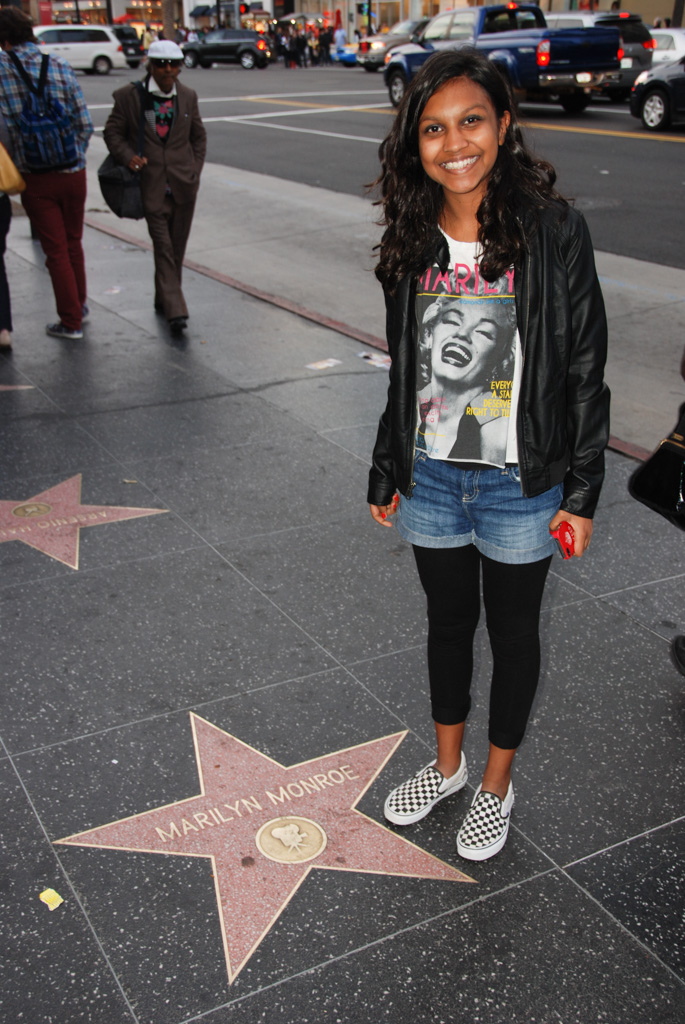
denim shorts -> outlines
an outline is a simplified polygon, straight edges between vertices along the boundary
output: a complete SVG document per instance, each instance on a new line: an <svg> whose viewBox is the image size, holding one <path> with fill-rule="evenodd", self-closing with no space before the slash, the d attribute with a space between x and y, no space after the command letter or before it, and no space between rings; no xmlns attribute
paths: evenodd
<svg viewBox="0 0 685 1024"><path fill-rule="evenodd" d="M429 458L422 452L417 452L414 468L415 487L410 500L401 495L397 519L397 528L401 536L411 544L431 548L452 548L473 544L486 557L502 563L519 564L537 561L554 554L556 545L549 533L549 523L560 507L563 489L561 483L535 497L525 497L522 493L518 466L466 470L453 463Z"/></svg>

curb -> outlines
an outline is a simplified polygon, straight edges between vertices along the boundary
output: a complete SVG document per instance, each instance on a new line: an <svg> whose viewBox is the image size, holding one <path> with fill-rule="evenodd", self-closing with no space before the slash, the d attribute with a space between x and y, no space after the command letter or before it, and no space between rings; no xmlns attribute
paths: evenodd
<svg viewBox="0 0 685 1024"><path fill-rule="evenodd" d="M352 326L318 313L288 299L264 291L188 259L184 259L184 267L259 300L325 327L361 343L382 351L388 352L387 344L384 339L362 331ZM129 244L148 251L152 251L152 244L129 235L119 229L102 224L86 214L83 221L87 226ZM610 434L608 448L636 461L645 461L653 453L638 445L620 439Z"/></svg>

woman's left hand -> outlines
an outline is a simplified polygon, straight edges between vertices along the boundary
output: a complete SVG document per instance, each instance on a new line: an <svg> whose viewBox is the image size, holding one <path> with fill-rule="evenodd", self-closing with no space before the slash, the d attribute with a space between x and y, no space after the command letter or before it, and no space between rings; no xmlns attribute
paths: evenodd
<svg viewBox="0 0 685 1024"><path fill-rule="evenodd" d="M572 527L574 534L574 557L581 557L590 544L593 528L593 523L592 519L578 516L563 510L559 510L552 520L549 525L550 530L554 530L564 521L568 522Z"/></svg>

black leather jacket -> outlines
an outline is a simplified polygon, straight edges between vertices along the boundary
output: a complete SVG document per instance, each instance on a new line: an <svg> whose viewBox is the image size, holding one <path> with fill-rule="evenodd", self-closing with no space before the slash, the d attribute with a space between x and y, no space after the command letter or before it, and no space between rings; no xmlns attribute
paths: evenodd
<svg viewBox="0 0 685 1024"><path fill-rule="evenodd" d="M596 507L604 475L604 454L609 432L609 391L603 379L607 342L607 327L603 300L595 269L593 251L585 220L577 210L554 204L539 212L527 231L528 251L516 269L514 286L523 364L517 419L518 459L523 494L532 497L563 481L562 510L591 519ZM369 480L368 502L377 505L389 505L396 490L411 498L416 422L416 277L408 276L401 281L392 295L386 293L386 325L391 364L387 406L380 421ZM436 252L436 262L445 270L450 255L444 238Z"/></svg>

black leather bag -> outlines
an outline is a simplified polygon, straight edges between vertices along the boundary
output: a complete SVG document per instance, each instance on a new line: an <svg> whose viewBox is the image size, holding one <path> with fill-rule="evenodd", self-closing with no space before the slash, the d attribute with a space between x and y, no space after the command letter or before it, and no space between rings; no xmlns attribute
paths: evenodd
<svg viewBox="0 0 685 1024"><path fill-rule="evenodd" d="M137 220L143 218L144 213L140 183L140 173L131 171L127 166L116 163L110 153L100 166L97 173L102 196L109 207L118 217ZM139 93L141 106L139 126L138 155L142 156L143 152L145 119L144 108L144 91L141 83L137 81L136 86Z"/></svg>
<svg viewBox="0 0 685 1024"><path fill-rule="evenodd" d="M633 472L628 484L628 491L634 498L661 515L674 525L685 531L685 404L681 406L679 422L673 432L662 441L654 453Z"/></svg>

